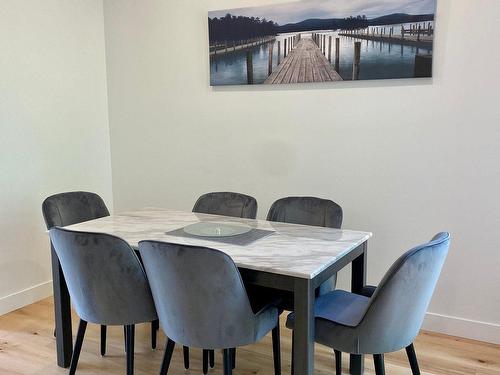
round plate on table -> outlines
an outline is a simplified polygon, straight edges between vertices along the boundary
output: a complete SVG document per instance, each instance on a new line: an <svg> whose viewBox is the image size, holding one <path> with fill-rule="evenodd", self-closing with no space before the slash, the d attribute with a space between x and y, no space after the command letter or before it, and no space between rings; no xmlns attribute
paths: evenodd
<svg viewBox="0 0 500 375"><path fill-rule="evenodd" d="M216 222L205 221L192 224L187 226L183 228L184 232L191 235L203 237L228 237L235 236L247 233L251 231L253 227L243 224L238 223Z"/></svg>

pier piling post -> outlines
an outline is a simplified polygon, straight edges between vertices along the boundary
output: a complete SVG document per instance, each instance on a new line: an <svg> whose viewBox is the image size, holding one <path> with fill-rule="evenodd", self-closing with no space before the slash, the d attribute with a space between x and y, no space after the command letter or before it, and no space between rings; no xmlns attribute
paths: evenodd
<svg viewBox="0 0 500 375"><path fill-rule="evenodd" d="M277 65L279 65L281 61L281 43L282 42L278 41L277 48Z"/></svg>
<svg viewBox="0 0 500 375"><path fill-rule="evenodd" d="M252 50L248 48L246 56L247 74L247 83L249 84L253 84L253 67L252 54Z"/></svg>
<svg viewBox="0 0 500 375"><path fill-rule="evenodd" d="M424 54L416 54L415 59L414 77L418 78L425 77L432 77L432 55Z"/></svg>
<svg viewBox="0 0 500 375"><path fill-rule="evenodd" d="M404 26L401 26L401 38L404 39L405 33Z"/></svg>
<svg viewBox="0 0 500 375"><path fill-rule="evenodd" d="M328 49L328 60L331 64L332 46L332 37L330 34L329 38Z"/></svg>
<svg viewBox="0 0 500 375"><path fill-rule="evenodd" d="M284 50L283 57L286 58L287 54L287 38L285 38L284 41Z"/></svg>
<svg viewBox="0 0 500 375"><path fill-rule="evenodd" d="M337 37L335 43L336 43L335 52L335 69L339 74L339 67L340 43L340 38Z"/></svg>
<svg viewBox="0 0 500 375"><path fill-rule="evenodd" d="M268 70L268 75L271 75L273 66L273 48L274 44L275 43L271 42L269 44L269 53Z"/></svg>
<svg viewBox="0 0 500 375"><path fill-rule="evenodd" d="M359 78L360 61L361 47L361 42L355 42L354 45L354 53L353 68L352 79L354 80L358 80Z"/></svg>
<svg viewBox="0 0 500 375"><path fill-rule="evenodd" d="M420 41L421 29L421 25L419 25L418 28L417 37L417 41Z"/></svg>

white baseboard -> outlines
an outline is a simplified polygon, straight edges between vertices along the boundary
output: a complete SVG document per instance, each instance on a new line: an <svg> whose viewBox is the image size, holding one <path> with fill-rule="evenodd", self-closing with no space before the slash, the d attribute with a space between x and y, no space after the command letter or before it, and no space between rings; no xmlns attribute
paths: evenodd
<svg viewBox="0 0 500 375"><path fill-rule="evenodd" d="M423 328L425 330L476 340L497 344L500 344L500 324L491 323L461 318L457 317L438 314L428 312L424 321Z"/></svg>
<svg viewBox="0 0 500 375"><path fill-rule="evenodd" d="M45 282L23 290L0 298L0 316L33 303L40 300L48 297L53 294L52 285L52 280L50 280Z"/></svg>

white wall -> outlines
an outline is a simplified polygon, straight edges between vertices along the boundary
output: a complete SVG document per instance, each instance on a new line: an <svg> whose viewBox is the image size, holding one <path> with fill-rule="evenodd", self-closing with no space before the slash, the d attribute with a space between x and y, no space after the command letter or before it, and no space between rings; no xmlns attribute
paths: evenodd
<svg viewBox="0 0 500 375"><path fill-rule="evenodd" d="M111 174L107 102L102 1L94 0L2 0L0 7L0 217L1 238L0 245L0 315L51 294L50 251L41 212L41 203L45 197L57 192L80 189L98 192L112 207Z"/></svg>
<svg viewBox="0 0 500 375"><path fill-rule="evenodd" d="M121 210L153 205L189 210L199 193L215 190L232 190L248 193L258 198L262 218L274 199L288 195L312 195L331 198L339 202L345 210L345 228L374 231L369 256L369 281L378 282L392 261L404 250L431 237L436 231L447 230L453 233L453 245L432 304L426 327L454 334L500 342L500 285L498 234L500 223L500 167L500 136L498 99L500 53L497 47L497 22L500 6L498 0L438 0L434 80L404 80L270 87L241 87L213 89L208 86L207 10L269 3L273 0L153 0L149 1L105 0L105 24L114 197L116 209Z"/></svg>

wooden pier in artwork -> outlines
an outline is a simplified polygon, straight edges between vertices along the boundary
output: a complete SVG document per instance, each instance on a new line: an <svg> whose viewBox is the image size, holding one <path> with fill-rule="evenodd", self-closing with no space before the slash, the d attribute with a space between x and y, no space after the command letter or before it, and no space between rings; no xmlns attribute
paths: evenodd
<svg viewBox="0 0 500 375"><path fill-rule="evenodd" d="M338 74L324 55L316 43L312 39L299 37L297 42L292 49L264 82L266 84L304 83L307 82L321 82L342 81L342 77Z"/></svg>
<svg viewBox="0 0 500 375"><path fill-rule="evenodd" d="M433 49L433 43L434 29L430 23L429 23L427 27L419 24L412 25L408 28L401 27L400 34L394 34L394 27L373 27L371 29L344 30L339 32L340 36L350 37L358 39L402 45L405 45L420 48Z"/></svg>
<svg viewBox="0 0 500 375"><path fill-rule="evenodd" d="M275 41L275 36L269 36L267 37L263 37L246 40L236 42L236 41L220 43L210 46L209 51L209 55L212 57L223 55L239 51L245 50L264 44Z"/></svg>

